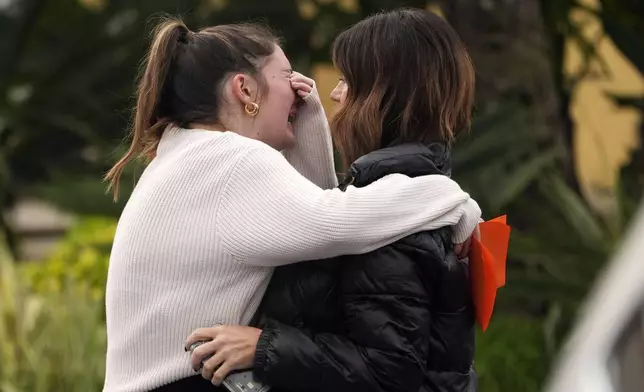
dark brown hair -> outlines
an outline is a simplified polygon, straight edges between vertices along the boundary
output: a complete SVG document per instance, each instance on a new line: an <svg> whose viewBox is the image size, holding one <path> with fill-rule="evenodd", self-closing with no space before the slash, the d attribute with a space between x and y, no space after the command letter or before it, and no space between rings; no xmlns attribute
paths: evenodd
<svg viewBox="0 0 644 392"><path fill-rule="evenodd" d="M336 146L347 164L365 154L380 148L402 143L442 141L451 142L457 133L469 126L474 97L475 77L470 58L464 45L457 34L448 23L433 13L418 9L401 9L371 16L340 34L334 41L332 52L334 64L343 75L348 89L345 101L333 118L331 126Z"/></svg>
<svg viewBox="0 0 644 392"><path fill-rule="evenodd" d="M273 53L280 40L267 28L257 24L233 24L210 27L192 33L180 19L165 18L153 30L153 39L138 82L136 105L131 133L132 140L128 151L111 169L105 177L114 193L114 200L118 197L119 180L125 166L133 159L140 157L154 158L158 144L165 129L170 124L186 127L189 123L217 124L221 103L221 88L226 76L232 72L243 72L254 76L263 84L259 74L262 62Z"/></svg>

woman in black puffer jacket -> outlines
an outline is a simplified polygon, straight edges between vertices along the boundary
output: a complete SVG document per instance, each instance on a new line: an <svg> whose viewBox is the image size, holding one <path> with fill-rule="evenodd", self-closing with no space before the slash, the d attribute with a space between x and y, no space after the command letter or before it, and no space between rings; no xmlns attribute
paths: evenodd
<svg viewBox="0 0 644 392"><path fill-rule="evenodd" d="M340 257L335 263L307 263L277 268L264 300L259 328L263 330L257 346L254 372L259 379L288 391L372 391L392 392L415 391L476 391L476 377L472 366L474 351L474 321L467 262L456 257L452 249L450 228L415 234L366 255ZM351 166L348 179L356 186L363 186L389 173L401 173L411 176L429 174L449 175L449 152L443 143L427 145L419 144L403 144L375 151L362 157Z"/></svg>
<svg viewBox="0 0 644 392"><path fill-rule="evenodd" d="M451 228L447 228L410 235L391 245L363 255L342 257L335 262L308 262L277 268L264 299L257 327L262 330L254 350L254 375L278 391L363 392L470 392L478 390L473 367L475 322L466 259L458 260L451 242ZM420 10L400 10L371 16L339 35L334 43L333 59L343 76L331 97L341 103L332 125L336 144L347 162L352 162L344 185L365 186L389 174L400 173L411 177L430 174L450 176L449 145L458 131L465 129L469 123L474 91L474 72L466 49L452 28L436 15Z"/></svg>

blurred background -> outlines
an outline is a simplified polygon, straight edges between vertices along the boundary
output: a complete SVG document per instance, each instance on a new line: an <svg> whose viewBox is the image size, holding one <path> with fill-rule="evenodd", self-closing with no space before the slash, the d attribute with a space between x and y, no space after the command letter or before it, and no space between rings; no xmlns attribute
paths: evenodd
<svg viewBox="0 0 644 392"><path fill-rule="evenodd" d="M431 9L451 22L469 47L478 75L476 118L470 133L461 137L454 150L455 178L478 200L487 219L507 212L512 227L507 286L501 289L490 328L478 336L477 359L481 392L541 390L556 355L577 317L580 303L610 258L638 207L644 186L644 0L447 0L441 1L333 0L0 0L0 367L0 392L29 391L101 391L103 381L105 342L103 293L110 247L122 203L113 204L100 178L122 152L133 103L134 81L148 42L152 18L165 13L182 16L193 29L215 24L258 19L268 23L282 35L286 52L296 69L315 78L324 99L338 81L330 60L330 44L337 33L375 11L407 6ZM125 183L128 193L143 168L131 167ZM329 100L324 100L328 114L334 110Z"/></svg>

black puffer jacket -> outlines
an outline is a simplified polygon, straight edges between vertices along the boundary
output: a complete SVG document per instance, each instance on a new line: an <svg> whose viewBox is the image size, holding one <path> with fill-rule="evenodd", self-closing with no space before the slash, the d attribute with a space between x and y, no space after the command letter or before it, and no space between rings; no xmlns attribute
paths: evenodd
<svg viewBox="0 0 644 392"><path fill-rule="evenodd" d="M259 325L263 330L257 349L255 365L256 376L280 391L385 392L436 391L471 392L477 390L475 374L473 368L474 342L474 315L466 262L457 260L452 249L450 228L415 234L367 254L298 264L277 268L263 302ZM379 150L362 157L351 166L348 176L349 182L358 187L364 186L388 174L401 173L410 176L430 174L450 175L449 150L442 144L408 144Z"/></svg>

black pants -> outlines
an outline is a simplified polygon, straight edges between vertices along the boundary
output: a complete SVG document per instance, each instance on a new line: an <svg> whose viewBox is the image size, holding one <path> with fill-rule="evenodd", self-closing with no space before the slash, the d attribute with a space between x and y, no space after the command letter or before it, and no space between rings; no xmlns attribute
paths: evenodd
<svg viewBox="0 0 644 392"><path fill-rule="evenodd" d="M216 387L209 381L198 375L187 378L185 378L155 389L149 392L227 392L226 387Z"/></svg>

